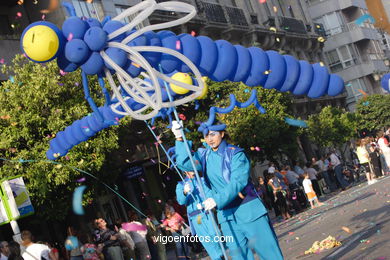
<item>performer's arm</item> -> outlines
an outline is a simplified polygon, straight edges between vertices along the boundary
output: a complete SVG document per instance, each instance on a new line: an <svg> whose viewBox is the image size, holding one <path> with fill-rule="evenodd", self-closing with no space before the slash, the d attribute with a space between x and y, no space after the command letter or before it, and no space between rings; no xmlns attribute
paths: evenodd
<svg viewBox="0 0 390 260"><path fill-rule="evenodd" d="M242 151L233 156L231 166L231 171L230 182L226 186L226 187L223 191L219 193L215 193L212 197L215 201L219 209L223 208L237 197L239 192L241 192L247 184L250 176L250 162L246 156Z"/></svg>
<svg viewBox="0 0 390 260"><path fill-rule="evenodd" d="M183 169L193 169L192 165L185 146L186 144L178 138L177 140L176 138L175 146L176 162L178 166ZM200 171L202 170L202 166L200 162L200 157L196 151L193 155L193 159L197 170ZM188 144L191 151L192 148L192 141L188 141Z"/></svg>
<svg viewBox="0 0 390 260"><path fill-rule="evenodd" d="M188 193L186 194L184 194L184 184L181 182L179 182L176 187L176 196L177 202L181 205L186 205L189 198Z"/></svg>

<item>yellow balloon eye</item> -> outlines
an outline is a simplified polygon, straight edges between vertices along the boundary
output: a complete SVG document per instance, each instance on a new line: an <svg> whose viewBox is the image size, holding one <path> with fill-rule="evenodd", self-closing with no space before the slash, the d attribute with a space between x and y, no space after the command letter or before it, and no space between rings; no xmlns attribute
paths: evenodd
<svg viewBox="0 0 390 260"><path fill-rule="evenodd" d="M177 81L191 85L193 84L193 82L191 77L189 74L185 73L177 72L179 73L175 73L171 78ZM171 83L170 86L173 92L177 93L178 94L185 94L189 92L189 90L181 87L177 85Z"/></svg>
<svg viewBox="0 0 390 260"><path fill-rule="evenodd" d="M34 61L43 62L47 61L54 57L58 50L59 46L59 39L55 31L49 27L44 25L37 25L30 28L24 35L22 42L23 49L27 56Z"/></svg>

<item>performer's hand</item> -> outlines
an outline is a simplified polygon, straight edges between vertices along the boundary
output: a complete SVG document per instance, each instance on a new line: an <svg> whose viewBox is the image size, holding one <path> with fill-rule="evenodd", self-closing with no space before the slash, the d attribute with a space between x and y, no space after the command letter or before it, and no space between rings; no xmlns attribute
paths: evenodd
<svg viewBox="0 0 390 260"><path fill-rule="evenodd" d="M215 206L216 208L216 203L214 199L213 198L209 198L207 199L203 202L205 210L207 211L213 209Z"/></svg>
<svg viewBox="0 0 390 260"><path fill-rule="evenodd" d="M176 139L182 138L181 129L183 128L183 124L182 121L172 121L172 125L171 130L175 136Z"/></svg>
<svg viewBox="0 0 390 260"><path fill-rule="evenodd" d="M189 183L186 183L184 186L183 190L184 194L186 194L190 192L191 191L191 187Z"/></svg>
<svg viewBox="0 0 390 260"><path fill-rule="evenodd" d="M202 207L201 203L198 203L196 206L198 210L202 210L203 207Z"/></svg>

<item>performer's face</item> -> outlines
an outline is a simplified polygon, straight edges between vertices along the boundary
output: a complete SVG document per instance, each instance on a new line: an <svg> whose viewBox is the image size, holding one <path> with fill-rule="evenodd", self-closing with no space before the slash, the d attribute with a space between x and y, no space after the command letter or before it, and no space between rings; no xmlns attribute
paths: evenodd
<svg viewBox="0 0 390 260"><path fill-rule="evenodd" d="M189 178L193 178L195 175L195 173L191 171L187 171L185 172L186 174Z"/></svg>
<svg viewBox="0 0 390 260"><path fill-rule="evenodd" d="M224 132L222 130L221 132L217 131L209 131L207 135L205 137L206 142L214 151L217 150L220 144L221 143L224 136Z"/></svg>

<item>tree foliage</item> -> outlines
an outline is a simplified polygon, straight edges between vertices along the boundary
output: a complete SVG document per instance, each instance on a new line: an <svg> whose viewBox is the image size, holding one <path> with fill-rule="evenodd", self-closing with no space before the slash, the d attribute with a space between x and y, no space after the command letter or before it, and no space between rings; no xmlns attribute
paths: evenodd
<svg viewBox="0 0 390 260"><path fill-rule="evenodd" d="M296 140L300 130L298 128L287 125L284 121L285 116L292 117L290 107L292 100L288 94L266 89L260 87L256 87L260 104L266 109L266 113L262 114L252 105L247 108L236 108L231 112L227 114L221 114L217 116L219 120L227 124L227 129L231 143L238 145L246 150L246 151L254 161L263 161L267 159L271 160L284 153L294 158L298 149ZM209 107L214 106L223 108L230 105L229 95L234 94L239 102L246 102L250 96L252 88L248 87L241 83L227 82L215 82L208 80L209 90L207 97L203 100L199 101L200 108L196 111L194 105L190 105L179 108L179 111L185 115L186 119L184 123L187 128L191 130L187 135L188 138L194 141L199 145L202 138L201 133L197 132L200 122L207 121L209 114ZM261 151L254 150L257 146Z"/></svg>
<svg viewBox="0 0 390 260"><path fill-rule="evenodd" d="M0 167L0 177L4 178L19 175L23 176L37 213L47 219L60 219L65 217L71 204L70 200L73 189L77 186L76 179L82 177L81 173L68 167L54 164L47 161L45 153L49 148L49 141L59 132L76 120L85 116L92 112L84 98L79 71L62 76L55 62L50 62L43 65L28 61L22 56L17 56L12 65L3 67L3 73L10 75L10 80L3 82L0 91L0 157L17 162L5 161ZM72 167L76 167L96 175L106 162L107 153L118 147L117 127L112 127L101 132L86 142L80 144L70 150L67 156L58 159L57 162ZM91 82L90 86L92 95L99 105L103 105L103 100L100 96L100 88L95 77ZM88 187L89 195L93 194L93 187L92 183ZM115 170L110 173L110 180L115 180ZM34 160L31 162L19 163L20 160ZM101 172L98 178L104 178Z"/></svg>
<svg viewBox="0 0 390 260"><path fill-rule="evenodd" d="M356 130L358 125L358 117L353 113L347 112L339 108L327 106L322 109L320 113L310 116L307 122L308 124L308 129L309 137L315 142L323 147L339 147L343 144L348 141L356 134Z"/></svg>
<svg viewBox="0 0 390 260"><path fill-rule="evenodd" d="M390 126L390 95L385 95L375 94L359 100L357 104L357 108L356 112L360 118L359 129L366 129L370 131L379 129L381 128Z"/></svg>

